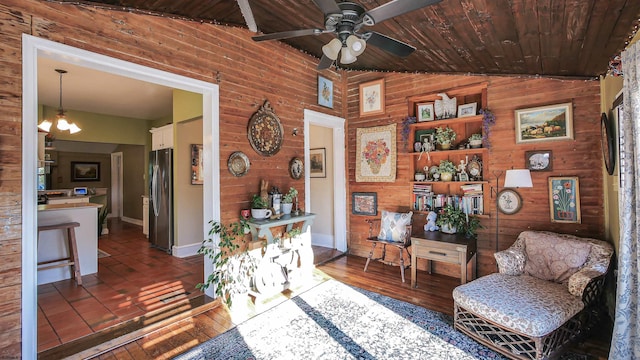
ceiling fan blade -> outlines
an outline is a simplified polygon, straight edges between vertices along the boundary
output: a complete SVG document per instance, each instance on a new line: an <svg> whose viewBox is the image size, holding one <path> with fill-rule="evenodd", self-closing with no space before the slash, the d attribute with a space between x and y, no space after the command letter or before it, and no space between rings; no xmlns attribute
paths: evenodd
<svg viewBox="0 0 640 360"><path fill-rule="evenodd" d="M322 70L330 68L333 63L333 59L332 61L330 58L323 54L323 55L317 67L317 70Z"/></svg>
<svg viewBox="0 0 640 360"><path fill-rule="evenodd" d="M364 24L368 26L387 20L396 16L404 14L421 8L441 2L443 0L393 0L366 12L364 16Z"/></svg>
<svg viewBox="0 0 640 360"><path fill-rule="evenodd" d="M251 37L255 41L276 40L302 36L315 35L319 35L327 32L326 30L316 29L304 29L300 30L296 30L280 32L255 36Z"/></svg>
<svg viewBox="0 0 640 360"><path fill-rule="evenodd" d="M373 31L363 34L363 39L365 39L368 45L372 45L382 49L390 53L401 57L405 57L409 55L414 51L415 51L415 47L412 46L395 39L389 37L385 35Z"/></svg>
<svg viewBox="0 0 640 360"><path fill-rule="evenodd" d="M254 18L249 2L249 0L237 0L238 5L244 18L246 23L249 30L253 32L257 32L257 25Z"/></svg>
<svg viewBox="0 0 640 360"><path fill-rule="evenodd" d="M338 6L334 0L313 0L313 1L322 11L325 15L330 14L341 14L341 10Z"/></svg>

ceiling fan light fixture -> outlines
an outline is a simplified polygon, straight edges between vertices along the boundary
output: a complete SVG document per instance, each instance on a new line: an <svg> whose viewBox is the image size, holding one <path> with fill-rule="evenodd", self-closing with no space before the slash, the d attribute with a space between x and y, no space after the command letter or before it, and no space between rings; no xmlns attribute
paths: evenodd
<svg viewBox="0 0 640 360"><path fill-rule="evenodd" d="M325 55L332 60L336 60L340 51L342 47L342 43L339 39L335 38L326 44L322 47L323 54Z"/></svg>
<svg viewBox="0 0 640 360"><path fill-rule="evenodd" d="M80 129L75 123L71 123L70 125L69 123L69 130L70 134L74 134L81 131L81 127Z"/></svg>
<svg viewBox="0 0 640 360"><path fill-rule="evenodd" d="M350 51L352 55L356 57L363 53L366 48L366 41L363 40L354 35L351 35L347 37L346 41L347 47Z"/></svg>
<svg viewBox="0 0 640 360"><path fill-rule="evenodd" d="M57 129L63 131L69 130L70 126L70 125L67 120L63 117L57 119Z"/></svg>
<svg viewBox="0 0 640 360"><path fill-rule="evenodd" d="M353 54L348 47L343 47L345 48L342 48L340 63L343 64L349 64L353 63L358 59Z"/></svg>
<svg viewBox="0 0 640 360"><path fill-rule="evenodd" d="M49 132L53 124L52 122L46 119L45 118L38 126L38 128L46 132Z"/></svg>

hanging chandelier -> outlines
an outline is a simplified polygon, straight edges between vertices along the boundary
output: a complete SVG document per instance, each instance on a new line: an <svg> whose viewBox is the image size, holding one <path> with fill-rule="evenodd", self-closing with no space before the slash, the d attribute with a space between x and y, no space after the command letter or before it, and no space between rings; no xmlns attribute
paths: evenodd
<svg viewBox="0 0 640 360"><path fill-rule="evenodd" d="M67 119L63 108L62 101L62 76L68 71L61 69L54 69L59 75L59 82L60 86L59 95L59 106L58 111L56 117L56 126L58 130L63 131L69 130L70 134L74 134L82 130L74 123L69 123ZM37 126L42 130L49 132L53 124L50 120L45 119Z"/></svg>

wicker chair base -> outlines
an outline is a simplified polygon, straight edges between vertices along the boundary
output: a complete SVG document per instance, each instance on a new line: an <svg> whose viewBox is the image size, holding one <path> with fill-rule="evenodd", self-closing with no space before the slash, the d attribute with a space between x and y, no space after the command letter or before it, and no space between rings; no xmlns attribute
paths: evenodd
<svg viewBox="0 0 640 360"><path fill-rule="evenodd" d="M583 310L554 331L542 337L534 337L512 331L490 321L461 307L454 303L454 322L455 328L488 347L512 359L525 360L553 359L561 353L569 343L577 338L585 329L586 316L587 312Z"/></svg>

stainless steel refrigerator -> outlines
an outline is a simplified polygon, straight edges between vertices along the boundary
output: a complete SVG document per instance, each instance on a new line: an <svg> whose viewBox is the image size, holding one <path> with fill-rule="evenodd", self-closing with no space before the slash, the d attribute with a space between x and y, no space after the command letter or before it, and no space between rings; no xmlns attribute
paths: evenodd
<svg viewBox="0 0 640 360"><path fill-rule="evenodd" d="M172 149L163 149L150 152L149 159L149 239L151 246L165 251L171 253L173 242L173 191L172 168Z"/></svg>

